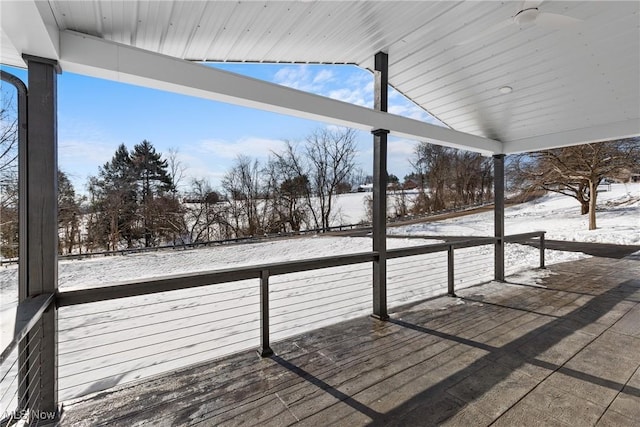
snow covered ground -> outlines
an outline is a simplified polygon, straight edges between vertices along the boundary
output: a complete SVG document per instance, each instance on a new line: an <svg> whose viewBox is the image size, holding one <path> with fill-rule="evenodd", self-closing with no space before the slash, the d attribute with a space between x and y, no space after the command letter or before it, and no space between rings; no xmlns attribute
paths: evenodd
<svg viewBox="0 0 640 427"><path fill-rule="evenodd" d="M259 280L238 282L63 308L59 312L59 394L62 401L241 350L258 347L259 341ZM61 289L89 288L144 278L273 262L370 251L372 241L367 237L352 238L323 236L187 250L158 252L92 259L61 261L59 267ZM371 262L355 265L270 277L271 337L274 341L332 323L369 313L371 309ZM640 243L640 184L612 186L612 192L600 194L602 210L598 212L599 229L589 233L578 206L572 199L551 195L533 202L507 209L507 234L547 229L547 238L622 243ZM392 259L388 263L388 283L389 305L393 307L446 292L447 274L446 252ZM493 213L485 213L444 221L389 229L390 233L418 235L492 235ZM491 280L493 273L493 246L486 246L456 250L456 287L463 287ZM17 267L10 265L0 269L0 315L2 319L2 348L13 328L9 310L17 300ZM509 244L506 249L507 274L523 274L518 280L534 280L538 275L525 272L538 264L538 251L532 247ZM432 239L388 238L388 248L436 243ZM546 264L583 258L585 254L547 251ZM358 216L358 197L364 209L363 194L343 198L344 214ZM0 411L8 407L16 387L3 382L0 391ZM0 368L0 379L9 370L8 379L15 377L15 367L9 359Z"/></svg>
<svg viewBox="0 0 640 427"><path fill-rule="evenodd" d="M634 245L640 244L640 183L612 184L611 191L598 193L597 230L588 230L588 215L580 215L580 206L575 199L551 193L543 197L524 204L508 207L505 211L505 226L506 234L516 234L539 230L546 231L546 239ZM487 212L482 214L429 223L416 224L408 226L389 228L388 235L446 236L456 235L483 236L493 235L493 212Z"/></svg>

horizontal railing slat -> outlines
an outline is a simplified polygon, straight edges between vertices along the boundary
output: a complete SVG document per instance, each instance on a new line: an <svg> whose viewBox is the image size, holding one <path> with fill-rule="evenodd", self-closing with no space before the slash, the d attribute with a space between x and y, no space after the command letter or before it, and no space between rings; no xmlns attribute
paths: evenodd
<svg viewBox="0 0 640 427"><path fill-rule="evenodd" d="M251 279L259 279L262 271L268 271L271 276L334 267L375 261L379 253L371 251L361 253L333 256L249 266L177 275L146 279L100 287L63 291L57 291L57 303L60 307L157 293ZM499 239L495 237L478 237L462 241L433 244L387 250L387 259L391 259L416 255L447 251L450 247L457 249L493 244ZM542 236L545 232L534 232L512 235L503 237L505 242L513 242Z"/></svg>
<svg viewBox="0 0 640 427"><path fill-rule="evenodd" d="M250 279L259 278L262 271L267 270L273 275L284 274L333 267L373 261L378 257L377 252L360 253L316 258L305 260L300 260L209 271L161 277L101 287L64 291L59 291L57 295L57 302L60 307L150 294L175 290L191 288Z"/></svg>
<svg viewBox="0 0 640 427"><path fill-rule="evenodd" d="M456 249L480 246L496 243L497 238L493 237L480 237L467 240L459 241L416 246L407 248L387 249L387 259L397 258L431 253L448 251L449 247Z"/></svg>
<svg viewBox="0 0 640 427"><path fill-rule="evenodd" d="M535 232L523 233L519 234L509 235L504 237L504 241L509 243L516 242L533 238L539 238L547 232L541 231L537 231Z"/></svg>
<svg viewBox="0 0 640 427"><path fill-rule="evenodd" d="M387 249L387 259L391 259L424 254L447 251L451 244L452 243L438 243L434 244L421 245L405 248Z"/></svg>

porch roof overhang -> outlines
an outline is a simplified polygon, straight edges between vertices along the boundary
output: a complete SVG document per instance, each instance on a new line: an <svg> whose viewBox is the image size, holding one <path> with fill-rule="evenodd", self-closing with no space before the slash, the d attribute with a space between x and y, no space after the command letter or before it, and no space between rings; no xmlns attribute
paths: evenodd
<svg viewBox="0 0 640 427"><path fill-rule="evenodd" d="M62 70L293 115L366 130L387 129L396 135L489 154L521 152L640 135L640 3L599 1L571 2L552 1L516 2L269 2L81 1L2 1L1 63L24 67L23 53L58 60ZM221 61L353 64L372 70L374 54L380 51L389 53L389 83L413 102L447 124L449 128L362 107L204 66L199 61ZM537 25L520 26L508 20L522 8L536 6L541 12L565 15L581 20L575 25L558 31ZM514 89L510 94L499 94L499 88L508 86Z"/></svg>

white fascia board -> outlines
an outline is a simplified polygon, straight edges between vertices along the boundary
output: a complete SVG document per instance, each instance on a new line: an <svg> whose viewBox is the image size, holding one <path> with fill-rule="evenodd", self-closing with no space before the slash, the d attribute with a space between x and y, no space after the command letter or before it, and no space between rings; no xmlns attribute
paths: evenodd
<svg viewBox="0 0 640 427"><path fill-rule="evenodd" d="M502 146L500 142L392 114L382 112L244 76L176 58L70 31L62 31L60 35L60 66L66 71L208 99L364 130L387 129L393 135L416 140L425 140L442 145L488 154L502 153Z"/></svg>
<svg viewBox="0 0 640 427"><path fill-rule="evenodd" d="M587 128L578 129L552 134L539 136L504 142L504 154L512 154L544 150L604 141L640 136L640 118L636 118L613 123L604 124Z"/></svg>
<svg viewBox="0 0 640 427"><path fill-rule="evenodd" d="M24 54L54 60L59 59L59 32L57 27L52 24L53 18L47 2L23 1L2 1L1 7L1 24L2 30L20 55ZM26 64L12 64L16 66L25 66Z"/></svg>

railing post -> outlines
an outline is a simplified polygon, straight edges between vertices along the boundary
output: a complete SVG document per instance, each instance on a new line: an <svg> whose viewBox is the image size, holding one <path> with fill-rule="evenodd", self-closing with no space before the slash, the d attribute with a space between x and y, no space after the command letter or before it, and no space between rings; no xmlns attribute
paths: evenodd
<svg viewBox="0 0 640 427"><path fill-rule="evenodd" d="M504 235L504 188L505 184L504 179L504 168L505 154L493 155L494 173L494 235L496 238L494 259L495 267L495 272L494 277L496 281L504 282L505 278L504 253L505 248Z"/></svg>
<svg viewBox="0 0 640 427"><path fill-rule="evenodd" d="M269 332L269 270L261 270L260 279L260 311L261 333L261 345L258 352L261 357L267 357L273 355L273 351L270 347Z"/></svg>
<svg viewBox="0 0 640 427"><path fill-rule="evenodd" d="M448 271L447 269L448 275L448 295L452 297L456 297L454 287L454 248L451 244L448 248Z"/></svg>
<svg viewBox="0 0 640 427"><path fill-rule="evenodd" d="M540 268L543 269L545 268L545 232L541 232L540 235L540 263Z"/></svg>

